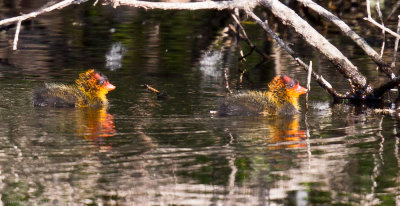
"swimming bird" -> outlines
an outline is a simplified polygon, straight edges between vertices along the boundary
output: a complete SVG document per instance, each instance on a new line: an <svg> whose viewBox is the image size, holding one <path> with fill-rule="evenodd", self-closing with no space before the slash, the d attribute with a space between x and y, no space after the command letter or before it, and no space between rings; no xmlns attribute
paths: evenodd
<svg viewBox="0 0 400 206"><path fill-rule="evenodd" d="M299 85L299 82L286 75L277 75L268 85L268 91L249 91L231 95L224 99L218 110L218 114L221 116L242 116L265 115L293 115L299 112L300 107L298 101L300 95L307 93L307 89Z"/></svg>
<svg viewBox="0 0 400 206"><path fill-rule="evenodd" d="M101 107L107 105L108 101L106 95L109 91L114 90L116 87L109 82L106 76L100 73L95 71L93 68L83 73L79 74L79 78L75 80L75 84L71 85L67 85L59 83L46 83L43 88L37 89L34 93L33 101L35 106L42 107Z"/></svg>

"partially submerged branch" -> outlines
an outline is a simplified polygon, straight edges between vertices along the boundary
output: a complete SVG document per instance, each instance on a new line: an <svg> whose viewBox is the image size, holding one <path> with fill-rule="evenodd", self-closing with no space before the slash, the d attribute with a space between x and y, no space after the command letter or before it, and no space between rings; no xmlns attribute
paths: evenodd
<svg viewBox="0 0 400 206"><path fill-rule="evenodd" d="M283 48L302 66L305 71L308 71L309 67L309 65L308 65L301 60L290 47L289 48L285 42L276 35L268 25L267 21L263 22L259 17L252 12L247 10L247 14L255 20L257 24L258 24L275 40L276 40L279 45ZM333 88L330 83L323 78L322 75L319 75L314 72L311 73L314 79L318 82L320 86L328 91L335 99L346 98L347 98L347 96L339 93L334 89Z"/></svg>
<svg viewBox="0 0 400 206"><path fill-rule="evenodd" d="M336 16L321 6L310 0L296 0L299 2L304 6L311 9L326 19L330 22L336 25L343 33L345 35L352 39L359 47L363 49L366 54L380 67L385 74L391 78L394 78L395 76L393 72L389 67L388 64L384 62L382 58L366 41L350 28L346 23Z"/></svg>
<svg viewBox="0 0 400 206"><path fill-rule="evenodd" d="M373 96L377 98L379 98L383 96L386 92L393 88L394 88L400 84L400 77L395 77L395 78L388 82L375 89L374 92Z"/></svg>
<svg viewBox="0 0 400 206"><path fill-rule="evenodd" d="M292 28L310 45L316 49L329 59L344 76L346 78L350 79L357 88L358 92L362 97L373 93L373 88L369 84L367 80L349 60L334 46L325 38L312 27L304 20L300 17L292 10L277 0L263 0L259 2L271 11L272 14L276 17L284 24Z"/></svg>
<svg viewBox="0 0 400 206"><path fill-rule="evenodd" d="M157 99L163 99L167 98L167 94L165 93L163 93L147 84L144 84L144 87L151 92L156 94L157 95Z"/></svg>

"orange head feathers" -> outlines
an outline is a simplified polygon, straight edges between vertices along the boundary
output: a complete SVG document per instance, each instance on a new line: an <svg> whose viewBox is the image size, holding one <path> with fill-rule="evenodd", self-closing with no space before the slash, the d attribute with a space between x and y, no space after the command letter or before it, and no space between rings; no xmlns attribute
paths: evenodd
<svg viewBox="0 0 400 206"><path fill-rule="evenodd" d="M296 115L300 109L298 101L300 95L307 93L307 89L299 85L299 82L287 76L277 76L268 84L269 90L267 91L246 91L226 97L219 108L218 114L221 116L242 115L248 116L255 115Z"/></svg>
<svg viewBox="0 0 400 206"><path fill-rule="evenodd" d="M94 69L91 69L86 72L79 74L79 78L75 81L79 90L88 98L89 102L92 100L94 102L98 99L105 104L108 102L106 96L106 94L110 91L115 89L116 87L109 82L106 76L103 75L97 72L96 73ZM82 106L86 106L84 105L79 105Z"/></svg>
<svg viewBox="0 0 400 206"><path fill-rule="evenodd" d="M300 95L305 94L307 93L307 89L301 86L300 85L298 81L293 79L288 76L284 75L283 76L277 75L268 85L269 89L268 94L272 100L276 103L278 107L287 103L291 104L297 108L295 109L299 109L298 103L298 99Z"/></svg>
<svg viewBox="0 0 400 206"><path fill-rule="evenodd" d="M81 90L87 93L87 92L92 93L92 92L96 93L101 91L102 92L108 93L108 91L114 90L116 87L109 82L106 76L94 71L94 69L91 69L86 72L79 74L79 79L75 80L76 83Z"/></svg>
<svg viewBox="0 0 400 206"><path fill-rule="evenodd" d="M35 91L34 96L34 105L37 106L68 107L100 107L106 105L108 102L106 96L108 92L117 88L109 82L106 76L94 71L94 69L91 69L86 72L79 74L79 78L75 81L76 85L67 85L56 83L45 84L45 87L39 89Z"/></svg>

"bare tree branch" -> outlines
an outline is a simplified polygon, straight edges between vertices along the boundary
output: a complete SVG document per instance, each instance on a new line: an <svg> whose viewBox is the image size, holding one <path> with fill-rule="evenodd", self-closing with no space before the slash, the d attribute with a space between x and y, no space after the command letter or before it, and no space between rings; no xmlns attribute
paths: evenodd
<svg viewBox="0 0 400 206"><path fill-rule="evenodd" d="M10 24L16 22L23 21L27 19L35 17L44 13L46 13L57 9L61 9L72 4L73 3L79 3L81 2L76 2L76 0L64 0L48 7L45 7L36 11L30 13L15 17L5 19L0 21L0 26Z"/></svg>
<svg viewBox="0 0 400 206"><path fill-rule="evenodd" d="M267 21L263 22L259 17L252 12L247 10L247 14L255 20L257 24L258 24L268 33L269 33L272 38L276 40L279 45L283 48L301 65L305 71L308 71L309 65L308 65L301 60L290 47L289 48L285 42L276 35L268 25ZM337 92L333 88L329 82L324 79L322 75L317 74L314 72L312 72L312 75L322 88L326 89L335 99L347 98L351 95L344 95Z"/></svg>
<svg viewBox="0 0 400 206"><path fill-rule="evenodd" d="M234 8L245 9L250 9L254 8L257 4L257 0L249 0L245 1L241 0L227 1L211 1L195 2L181 3L159 2L152 2L132 0L109 0L110 3L115 7L119 6L124 5L142 8L149 9L177 10L193 10L210 9L214 9L221 10L228 9L233 10Z"/></svg>
<svg viewBox="0 0 400 206"><path fill-rule="evenodd" d="M307 111L309 107L308 101L309 99L309 95L311 88L311 84L310 86L311 81L312 67L312 61L310 61L308 70L307 79L307 85L306 83L307 87L306 100L306 107Z"/></svg>
<svg viewBox="0 0 400 206"><path fill-rule="evenodd" d="M248 37L245 31L245 30L238 19L237 15L231 13L232 17L239 27L243 35L240 37L250 46L251 50L248 54L240 58L244 59L246 56L250 55L253 50L254 50L258 53L264 58L266 59L270 59L270 57L266 54L257 48ZM237 32L239 32L238 30Z"/></svg>
<svg viewBox="0 0 400 206"><path fill-rule="evenodd" d="M370 4L369 0L365 0L367 1L367 10L368 16L363 18L365 19L364 20L368 21L381 29L384 30L390 34L397 38L400 38L400 35L393 31L380 24L373 19L372 20L370 9Z"/></svg>
<svg viewBox="0 0 400 206"><path fill-rule="evenodd" d="M309 66L300 59L269 27L267 21L264 22L251 11L259 4L269 9L274 16L284 24L292 28L310 45L319 51L332 62L343 76L349 80L350 84L355 86L355 93L340 94L320 75L313 71L309 71L315 80L336 99L349 98L354 98L379 97L389 89L395 87L400 81L400 77L396 77L388 65L382 59L377 52L373 49L345 23L337 17L311 0L296 0L305 6L313 10L336 25L348 36L361 47L391 80L391 81L374 90L370 85L367 80L349 60L332 44L292 10L278 0L227 0L179 3L161 2L150 2L138 0L104 0L115 7L125 5L139 8L152 9L175 10L196 10L207 9L228 10L241 9L245 11L268 33L308 72ZM13 48L16 49L17 45L21 22L27 19L35 17L44 13L63 8L72 4L84 2L88 0L62 0L52 5L46 6L33 12L10 18L1 20L0 25L6 25L18 22L14 39ZM256 48L256 46L251 42L236 15L231 16L237 24L236 32L248 43L252 50L259 52L265 57L264 53ZM368 17L366 19L383 30L400 39L400 35L387 28L382 24L378 23L372 19L368 1L367 7ZM225 73L226 80L229 74ZM94 5L99 1L96 0ZM397 52L397 45L395 49ZM229 84L227 88L229 91Z"/></svg>
<svg viewBox="0 0 400 206"><path fill-rule="evenodd" d="M385 26L384 25L384 24L382 16L382 12L381 12L379 0L376 0L376 4L374 5L376 5L375 9L376 7L376 12L378 13L379 21L380 19L381 25ZM382 58L384 51L385 47L386 35L385 30L382 30L382 44L380 53L380 57ZM394 78L395 76L393 72L391 76L389 74L389 77ZM379 69L378 67L377 69Z"/></svg>
<svg viewBox="0 0 400 206"><path fill-rule="evenodd" d="M307 43L315 48L328 58L344 76L345 78L349 78L352 82L357 88L362 97L365 97L367 95L372 94L373 90L372 86L368 82L364 75L362 75L354 65L334 46L311 26L304 20L300 17L292 10L277 0L260 0L260 3L271 11L272 14L279 19L282 23L291 27L304 39Z"/></svg>
<svg viewBox="0 0 400 206"><path fill-rule="evenodd" d="M398 38L395 39L395 44L394 48L392 61L391 64L391 68L394 68L396 63L397 54L399 41L400 39ZM397 33L400 34L400 14L398 17L398 20Z"/></svg>
<svg viewBox="0 0 400 206"><path fill-rule="evenodd" d="M20 31L21 23L23 21L18 21L17 25L14 39L13 44L13 50L17 50L17 45Z"/></svg>
<svg viewBox="0 0 400 206"><path fill-rule="evenodd" d="M359 47L363 49L366 54L378 65L379 65L383 72L391 78L395 78L395 74L391 70L388 65L388 64L384 62L381 56L371 47L369 45L366 41L351 29L346 23L336 16L324 8L317 4L311 0L296 0L299 2L304 6L311 9L323 17L337 26L343 33L354 41Z"/></svg>

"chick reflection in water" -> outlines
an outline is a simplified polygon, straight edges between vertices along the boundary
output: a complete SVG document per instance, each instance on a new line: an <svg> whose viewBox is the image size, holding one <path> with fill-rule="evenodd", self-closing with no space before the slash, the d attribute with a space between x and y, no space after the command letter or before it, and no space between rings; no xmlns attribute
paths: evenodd
<svg viewBox="0 0 400 206"><path fill-rule="evenodd" d="M298 114L293 116L288 116L280 117L273 119L269 120L267 124L270 131L269 141L267 142L271 145L268 148L273 150L280 149L304 148L307 145L303 142L306 137L304 130L300 130L299 119Z"/></svg>
<svg viewBox="0 0 400 206"><path fill-rule="evenodd" d="M297 143L292 144L287 142L298 142L305 138L304 130L299 130L299 118L298 116L300 107L298 102L299 96L306 93L308 90L301 86L297 80L285 75L277 75L268 85L268 91L248 91L226 97L219 108L218 113L219 116L266 116L269 118L262 119L263 125L268 125L270 132L270 143L281 145L279 146L270 146L274 149L285 148L301 147L305 144Z"/></svg>
<svg viewBox="0 0 400 206"><path fill-rule="evenodd" d="M116 87L109 82L106 76L92 69L79 74L79 78L75 80L75 84L69 85L58 83L51 83L45 84L43 88L37 89L34 94L33 101L35 107L73 107L78 108L74 111L77 115L77 120L76 124L78 129L78 134L82 136L87 140L97 142L105 137L113 136L115 132L115 128L112 115L107 113L106 109L108 102L106 95L108 92L114 90ZM100 148L106 149L110 147L102 147Z"/></svg>
<svg viewBox="0 0 400 206"><path fill-rule="evenodd" d="M105 107L101 108L84 108L77 110L77 122L76 120L77 128L77 134L94 145L94 146L98 147L100 151L109 151L112 147L106 143L104 138L111 137L115 135L115 131L114 118L111 114L107 113L107 111Z"/></svg>

